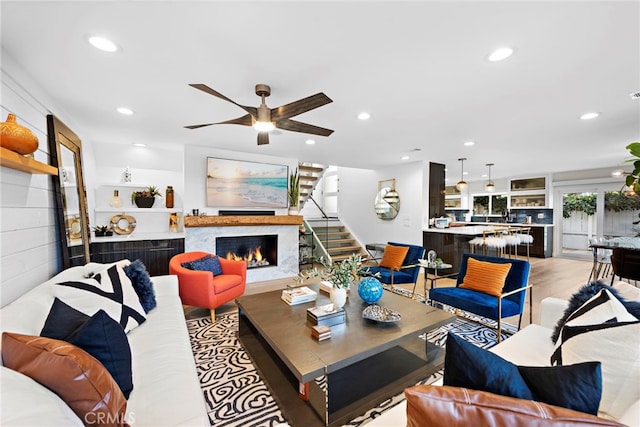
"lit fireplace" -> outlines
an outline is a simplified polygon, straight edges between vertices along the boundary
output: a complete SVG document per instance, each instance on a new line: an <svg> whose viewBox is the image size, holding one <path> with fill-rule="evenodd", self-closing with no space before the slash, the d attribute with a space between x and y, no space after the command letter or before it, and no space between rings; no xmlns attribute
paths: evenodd
<svg viewBox="0 0 640 427"><path fill-rule="evenodd" d="M228 259L246 261L248 269L273 266L277 265L277 235L262 235L259 236L216 237L216 254L221 257Z"/></svg>

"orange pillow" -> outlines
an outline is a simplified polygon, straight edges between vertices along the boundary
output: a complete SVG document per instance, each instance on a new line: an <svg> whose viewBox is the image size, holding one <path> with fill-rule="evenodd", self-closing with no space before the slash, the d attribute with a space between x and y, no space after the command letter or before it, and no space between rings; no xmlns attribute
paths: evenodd
<svg viewBox="0 0 640 427"><path fill-rule="evenodd" d="M460 287L496 296L500 296L505 283L506 279L511 267L511 263L496 263L479 261L473 258L468 258L467 263L467 270Z"/></svg>
<svg viewBox="0 0 640 427"><path fill-rule="evenodd" d="M399 270L403 263L409 250L409 246L395 246L387 244L384 251L383 256L381 260L379 265L393 270Z"/></svg>
<svg viewBox="0 0 640 427"><path fill-rule="evenodd" d="M120 388L103 365L83 350L67 342L49 338L3 332L2 337L2 357L4 365L29 377L53 391L65 401L86 426L97 425L104 427L126 426L125 419L127 402Z"/></svg>

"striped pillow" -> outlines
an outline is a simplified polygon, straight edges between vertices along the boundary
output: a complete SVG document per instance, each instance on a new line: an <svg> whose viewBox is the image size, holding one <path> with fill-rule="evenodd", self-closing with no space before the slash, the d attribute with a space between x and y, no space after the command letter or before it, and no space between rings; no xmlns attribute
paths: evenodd
<svg viewBox="0 0 640 427"><path fill-rule="evenodd" d="M511 263L496 263L479 261L473 258L468 258L467 263L467 270L462 282L459 287L476 291L496 296L500 296L508 274L511 268Z"/></svg>
<svg viewBox="0 0 640 427"><path fill-rule="evenodd" d="M383 256L380 262L380 267L384 267L393 270L399 270L403 263L409 250L409 246L396 246L387 244L384 251Z"/></svg>

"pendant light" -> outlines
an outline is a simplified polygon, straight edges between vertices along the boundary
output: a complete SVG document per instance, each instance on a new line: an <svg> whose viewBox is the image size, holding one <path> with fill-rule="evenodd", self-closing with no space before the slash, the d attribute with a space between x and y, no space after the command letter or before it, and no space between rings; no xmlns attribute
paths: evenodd
<svg viewBox="0 0 640 427"><path fill-rule="evenodd" d="M492 180L491 179L491 167L495 165L493 163L489 163L485 165L489 167L489 179L486 185L485 186L485 190L489 192L493 192L495 190L495 186Z"/></svg>
<svg viewBox="0 0 640 427"><path fill-rule="evenodd" d="M456 188L460 191L464 191L467 187L468 185L466 181L465 182L463 178L464 172L464 161L468 159L465 158L460 158L457 160L461 162L461 180L456 184Z"/></svg>

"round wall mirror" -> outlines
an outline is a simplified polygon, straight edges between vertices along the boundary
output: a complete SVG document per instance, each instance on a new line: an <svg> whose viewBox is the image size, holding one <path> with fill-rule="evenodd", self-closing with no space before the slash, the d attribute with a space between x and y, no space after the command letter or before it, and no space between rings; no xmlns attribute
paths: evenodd
<svg viewBox="0 0 640 427"><path fill-rule="evenodd" d="M393 219L397 216L400 208L400 197L395 188L395 179L390 179L392 180L379 181L378 186L378 191L375 199L374 206L376 214L380 219L388 220Z"/></svg>

